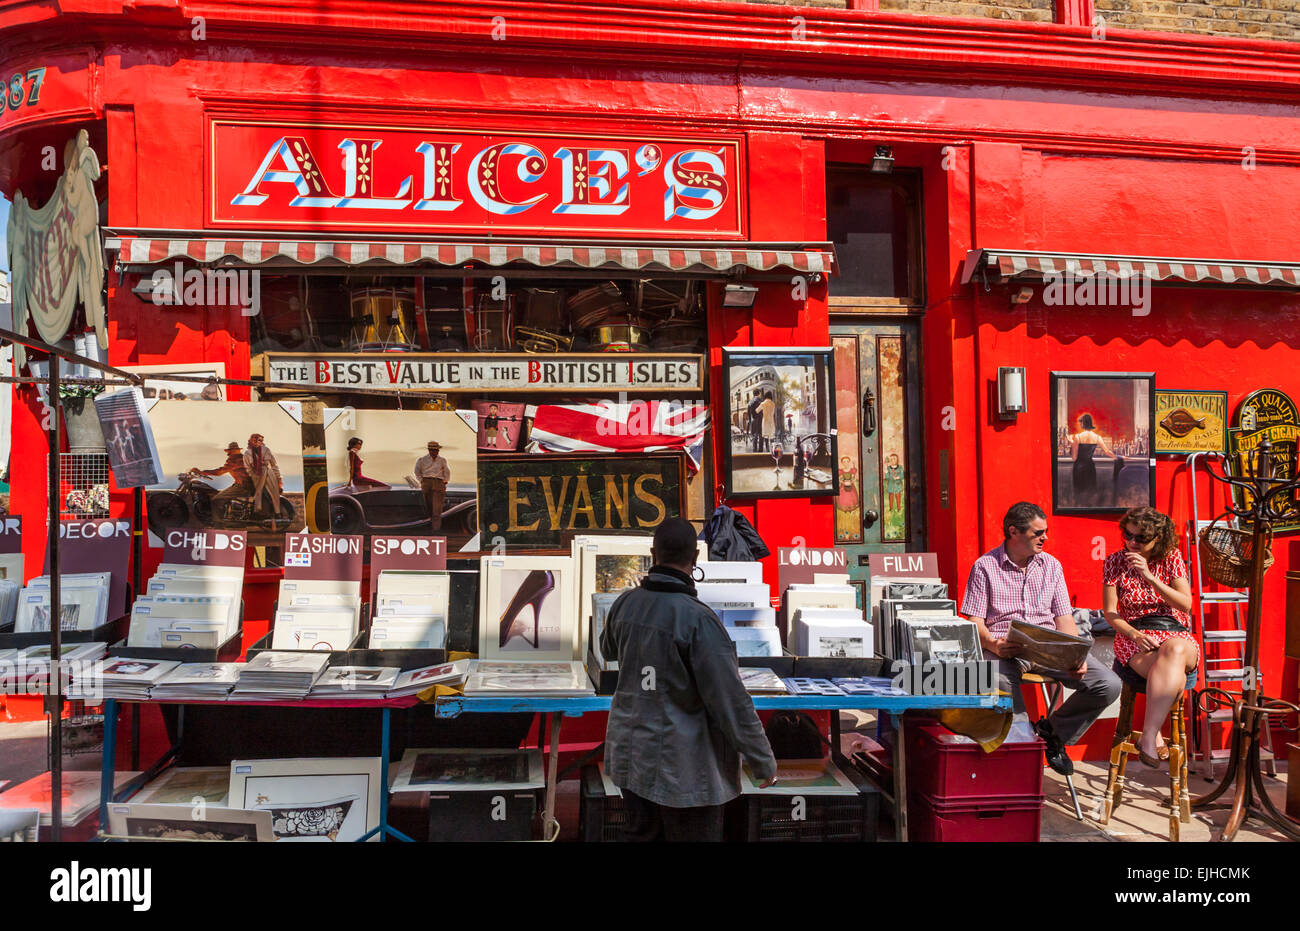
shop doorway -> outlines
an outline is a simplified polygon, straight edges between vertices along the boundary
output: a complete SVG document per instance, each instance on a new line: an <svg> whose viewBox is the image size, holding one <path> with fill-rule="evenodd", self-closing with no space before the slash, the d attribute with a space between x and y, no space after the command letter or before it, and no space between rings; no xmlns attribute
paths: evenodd
<svg viewBox="0 0 1300 931"><path fill-rule="evenodd" d="M863 591L863 606L869 577L868 560L869 554L925 551L924 466L921 445L919 325L913 318L831 325L835 370L840 492L834 502L835 542L847 551L851 581Z"/></svg>

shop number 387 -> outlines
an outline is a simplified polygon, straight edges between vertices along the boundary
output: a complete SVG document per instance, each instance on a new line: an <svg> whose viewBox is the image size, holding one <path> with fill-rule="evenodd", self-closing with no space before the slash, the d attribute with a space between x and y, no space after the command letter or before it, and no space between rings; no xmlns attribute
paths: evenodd
<svg viewBox="0 0 1300 931"><path fill-rule="evenodd" d="M41 87L45 77L46 67L39 67L24 73L15 73L5 82L0 99L0 113L6 109L17 110L23 106L32 106L38 103Z"/></svg>

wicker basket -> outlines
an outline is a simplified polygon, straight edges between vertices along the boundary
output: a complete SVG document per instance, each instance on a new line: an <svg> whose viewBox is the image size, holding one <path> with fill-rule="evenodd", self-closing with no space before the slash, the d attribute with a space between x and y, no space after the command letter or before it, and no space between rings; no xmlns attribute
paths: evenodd
<svg viewBox="0 0 1300 931"><path fill-rule="evenodd" d="M1253 536L1251 532L1220 524L1220 518L1216 518L1209 527L1204 528L1199 535L1199 554L1205 574L1215 581L1227 587L1241 589L1249 587L1253 576ZM1265 543L1264 566L1266 571L1273 563L1270 531Z"/></svg>

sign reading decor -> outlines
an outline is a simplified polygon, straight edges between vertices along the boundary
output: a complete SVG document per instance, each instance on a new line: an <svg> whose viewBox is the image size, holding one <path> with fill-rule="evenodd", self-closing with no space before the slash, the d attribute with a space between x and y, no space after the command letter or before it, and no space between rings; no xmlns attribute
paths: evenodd
<svg viewBox="0 0 1300 931"><path fill-rule="evenodd" d="M215 120L209 125L208 223L219 228L299 227L313 229L523 232L544 229L553 234L591 234L645 238L743 238L743 168L739 138L682 139L657 136L590 136L410 127L355 126Z"/></svg>
<svg viewBox="0 0 1300 931"><path fill-rule="evenodd" d="M22 515L4 515L0 520L0 554L14 554L22 552Z"/></svg>
<svg viewBox="0 0 1300 931"><path fill-rule="evenodd" d="M506 454L479 459L479 518L482 550L489 550L501 543L547 549L567 548L573 536L580 533L625 533L650 534L664 519L685 514L685 462L682 454L668 453L629 457L614 456L596 460L585 456Z"/></svg>
<svg viewBox="0 0 1300 931"><path fill-rule="evenodd" d="M590 391L702 391L703 358L697 355L617 354L600 353L555 355L505 354L470 355L450 353L331 354L327 355L266 353L264 371L267 382L331 388L363 387L437 391L515 391L548 392L575 389Z"/></svg>
<svg viewBox="0 0 1300 931"><path fill-rule="evenodd" d="M106 619L111 622L127 613L126 584L132 537L130 520L111 520L65 521L59 523L60 547L60 573L65 574L111 572L109 601ZM49 574L49 553L46 548L43 574Z"/></svg>

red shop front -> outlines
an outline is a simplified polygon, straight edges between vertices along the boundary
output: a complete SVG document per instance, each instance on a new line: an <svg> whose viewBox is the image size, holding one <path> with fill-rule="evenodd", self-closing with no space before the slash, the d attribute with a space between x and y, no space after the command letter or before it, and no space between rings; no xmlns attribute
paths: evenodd
<svg viewBox="0 0 1300 931"><path fill-rule="evenodd" d="M1129 33L1098 42L1079 26L802 9L803 33L791 36L789 8L723 3L649 4L627 13L568 3L504 3L500 30L460 3L319 21L306 1L257 7L204 6L204 39L194 39L189 7L107 8L55 17L36 4L13 4L0 14L0 36L23 30L24 44L7 44L2 72L44 85L0 118L0 189L45 204L64 165L44 170L41 156L83 127L104 171L95 188L109 252L106 338L111 365L221 364L227 379L302 377L305 396L337 378L384 379L384 368L354 375L346 357L377 334L350 330L349 288L398 288L413 295L408 340L426 354L512 349L493 314L532 313L543 344L554 337L540 291L580 292L614 283L597 323L626 324L614 306L650 299L658 316L706 360L697 383L610 383L608 395L640 389L648 399L705 398L714 412L709 450L689 477L688 514L700 520L722 500L746 515L771 547L842 545L860 584L871 552L936 552L942 577L960 592L973 560L999 543L1001 514L1018 499L1042 504L1077 607L1100 608L1100 559L1119 546L1112 500L1078 508L1060 498L1057 420L1071 417L1052 373L1149 373L1154 391L1224 391L1226 418L1257 388L1295 395L1293 327L1300 310L1290 264L1300 237L1300 152L1292 142L1300 116L1286 99L1300 73L1300 54L1278 43ZM836 363L835 495L727 496L723 347L829 347ZM259 271L264 299L256 315L237 300L157 307L148 283L178 267ZM1282 534L1264 595L1262 674L1270 691L1295 699L1296 665L1285 659L1285 573L1300 556ZM1065 301L1048 292L1051 274L1093 271L1095 262L1140 269L1151 285L1139 301ZM1150 500L1183 527L1192 516L1187 457L1146 455ZM45 483L16 469L11 508L26 518L29 562L41 552ZM15 404L14 462L43 449L37 403L25 388ZM560 382L499 397L557 403L594 395L591 385ZM997 393L1000 368L1023 369L1023 411L1003 417ZM1099 724L1080 753L1102 758L1111 733ZM1213 517L1210 487L1201 476L1199 518ZM456 395L432 370L423 393ZM1116 435L1137 444L1136 408ZM249 603L249 618L266 622L270 604ZM611 341L653 337L624 328Z"/></svg>

